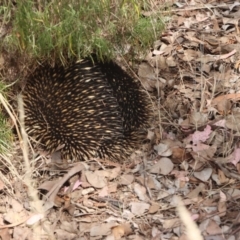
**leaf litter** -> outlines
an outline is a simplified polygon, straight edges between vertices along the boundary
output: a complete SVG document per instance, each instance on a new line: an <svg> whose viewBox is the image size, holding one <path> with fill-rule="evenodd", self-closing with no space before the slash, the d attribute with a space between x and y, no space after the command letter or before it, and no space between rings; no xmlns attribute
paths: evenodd
<svg viewBox="0 0 240 240"><path fill-rule="evenodd" d="M129 165L94 159L88 162L75 164L67 168L56 170L39 165L34 174L40 194L40 203L43 207L43 212L32 214L28 192L23 179L13 179L10 173L1 176L0 235L1 239L37 239L33 236L32 227L40 228L40 239L105 239L109 240L124 239L141 240L145 239L156 240L173 240L196 239L219 240L223 239L234 240L240 239L239 216L240 184L240 148L239 143L240 117L239 113L240 79L240 44L239 31L240 5L238 1L212 1L201 2L193 0L188 2L184 1L171 2L170 10L165 12L167 21L165 31L156 41L153 48L138 67L138 75L143 85L151 94L155 111L155 121L148 133L149 143L138 150L131 156L132 163ZM46 166L50 162L48 158L42 157ZM20 160L16 158L12 163L19 164ZM19 172L23 171L19 165Z"/></svg>

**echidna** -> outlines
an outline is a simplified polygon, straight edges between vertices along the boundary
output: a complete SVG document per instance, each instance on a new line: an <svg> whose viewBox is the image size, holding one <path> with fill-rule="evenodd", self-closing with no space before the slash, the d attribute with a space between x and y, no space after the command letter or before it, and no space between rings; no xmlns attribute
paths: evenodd
<svg viewBox="0 0 240 240"><path fill-rule="evenodd" d="M136 81L125 72L114 62L94 64L91 60L82 60L67 68L61 67L40 67L31 75L27 82L23 92L23 98L25 114L25 127L28 135L40 143L43 149L50 153L54 152L59 146L63 146L61 150L61 155L63 159L69 159L77 161L85 160L93 157L108 158L112 160L118 160L125 159L138 144L146 137L144 129L148 124L151 113L149 99L147 95L140 86L138 81Z"/></svg>

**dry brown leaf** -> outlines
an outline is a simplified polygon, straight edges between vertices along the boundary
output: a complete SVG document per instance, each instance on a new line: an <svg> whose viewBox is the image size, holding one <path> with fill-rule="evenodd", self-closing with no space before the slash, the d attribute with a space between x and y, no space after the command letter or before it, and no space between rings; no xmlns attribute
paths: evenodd
<svg viewBox="0 0 240 240"><path fill-rule="evenodd" d="M77 222L73 221L75 222L61 221L61 229L66 231L70 233L78 234L78 226Z"/></svg>
<svg viewBox="0 0 240 240"><path fill-rule="evenodd" d="M150 204L142 202L132 202L128 205L131 207L131 211L134 215L139 216L141 216L147 212L145 211L148 211L150 207Z"/></svg>
<svg viewBox="0 0 240 240"><path fill-rule="evenodd" d="M6 240L11 240L12 239L8 228L4 229L1 229L0 234L1 239Z"/></svg>
<svg viewBox="0 0 240 240"><path fill-rule="evenodd" d="M121 168L120 167L116 167L110 170L109 171L110 175L109 173L109 180L112 180L116 178L120 175L121 171Z"/></svg>
<svg viewBox="0 0 240 240"><path fill-rule="evenodd" d="M158 192L157 200L159 200L164 199L164 198L169 196L171 194L167 191L161 190Z"/></svg>
<svg viewBox="0 0 240 240"><path fill-rule="evenodd" d="M227 116L226 121L226 127L230 129L235 131L239 131L240 127L240 113L238 113L231 115Z"/></svg>
<svg viewBox="0 0 240 240"><path fill-rule="evenodd" d="M179 218L173 218L171 219L161 220L163 228L166 229L170 229L174 228L178 226L180 226L180 222Z"/></svg>
<svg viewBox="0 0 240 240"><path fill-rule="evenodd" d="M189 117L189 121L191 125L192 124L195 126L199 126L206 125L206 124L208 120L208 115L204 113L198 112L192 112Z"/></svg>
<svg viewBox="0 0 240 240"><path fill-rule="evenodd" d="M240 99L240 93L236 93L231 94L221 95L217 97L212 100L212 106L214 106L222 102L222 101L231 100L235 102Z"/></svg>
<svg viewBox="0 0 240 240"><path fill-rule="evenodd" d="M149 65L150 64L143 62L145 63L141 63L138 70L138 76L141 78L147 78L152 80L156 80L156 78L153 67Z"/></svg>
<svg viewBox="0 0 240 240"><path fill-rule="evenodd" d="M113 237L114 235L114 240L120 240L124 235L124 228L123 227L119 225L120 226L113 227L112 231Z"/></svg>
<svg viewBox="0 0 240 240"><path fill-rule="evenodd" d="M224 171L218 170L218 177L220 184L224 184L228 182L229 180L225 175L223 172Z"/></svg>
<svg viewBox="0 0 240 240"><path fill-rule="evenodd" d="M16 212L17 213L21 212L25 209L23 209L23 205L16 200L12 198L9 197L8 199L8 203L11 205L12 209L12 211Z"/></svg>
<svg viewBox="0 0 240 240"><path fill-rule="evenodd" d="M156 240L161 239L162 233L158 228L154 226L152 229L152 239L150 240Z"/></svg>
<svg viewBox="0 0 240 240"><path fill-rule="evenodd" d="M103 171L92 172L90 171L86 171L85 174L88 181L93 187L98 188L102 188L106 186L107 185L107 181L104 175L104 173ZM101 175L102 173L103 175Z"/></svg>
<svg viewBox="0 0 240 240"><path fill-rule="evenodd" d="M82 195L86 195L95 191L95 189L91 187L89 188L83 189L81 192Z"/></svg>
<svg viewBox="0 0 240 240"><path fill-rule="evenodd" d="M158 180L153 176L149 176L148 178L147 176L147 181L144 182L146 182L146 186L150 189L159 190L163 187L162 186Z"/></svg>
<svg viewBox="0 0 240 240"><path fill-rule="evenodd" d="M49 191L45 197L46 201L45 202L46 210L52 207L53 205L59 190L62 186L69 178L73 176L77 173L82 171L86 169L85 168L84 164L80 163L77 163L73 168L69 170L69 172L64 175L63 178L62 178L54 184L54 185Z"/></svg>
<svg viewBox="0 0 240 240"><path fill-rule="evenodd" d="M28 213L24 211L18 212L17 212L13 210L8 210L8 212L4 214L4 220L9 223L13 223L12 224L24 221L26 221L29 217Z"/></svg>
<svg viewBox="0 0 240 240"><path fill-rule="evenodd" d="M119 184L124 185L129 185L133 182L134 178L135 177L131 174L125 174L121 176Z"/></svg>
<svg viewBox="0 0 240 240"><path fill-rule="evenodd" d="M129 235L131 233L132 233L131 225L128 223L123 223L115 227L113 227L112 232L115 238L115 240L120 239L121 239L121 237Z"/></svg>
<svg viewBox="0 0 240 240"><path fill-rule="evenodd" d="M154 147L154 151L155 149L158 153L158 155L166 157L169 156L171 156L172 152L168 145L166 144L161 143L155 146Z"/></svg>
<svg viewBox="0 0 240 240"><path fill-rule="evenodd" d="M43 190L49 191L53 188L55 184L57 184L59 180L57 178L56 180L50 181L46 181L41 184L38 188L38 189Z"/></svg>
<svg viewBox="0 0 240 240"><path fill-rule="evenodd" d="M103 187L99 192L98 195L100 197L105 197L109 195L109 191L108 186Z"/></svg>
<svg viewBox="0 0 240 240"><path fill-rule="evenodd" d="M216 146L211 146L204 144L200 143L196 146L192 146L193 150L193 152L191 152L192 157L197 161L201 161L202 163L207 161L212 160L213 157L216 152L217 148ZM199 167L201 164L201 163L197 163L200 164ZM197 169L199 168L195 168L193 169Z"/></svg>
<svg viewBox="0 0 240 240"><path fill-rule="evenodd" d="M118 190L118 183L114 182L108 185L108 192L111 193L116 193Z"/></svg>
<svg viewBox="0 0 240 240"><path fill-rule="evenodd" d="M188 236L187 236L184 234L180 236L179 240L189 240Z"/></svg>
<svg viewBox="0 0 240 240"><path fill-rule="evenodd" d="M187 197L193 199L193 198L198 199L200 193L205 190L205 185L202 183L200 183L199 186L198 186L193 190L187 194Z"/></svg>
<svg viewBox="0 0 240 240"><path fill-rule="evenodd" d="M199 57L199 52L196 51L191 49L188 49L184 51L184 55L183 60L186 61L191 61Z"/></svg>
<svg viewBox="0 0 240 240"><path fill-rule="evenodd" d="M105 223L99 224L100 223L92 224L90 231L90 235L91 237L98 236L98 237L102 236L106 236L110 234L111 233L111 229L119 224L116 224L118 223L113 222L109 223Z"/></svg>
<svg viewBox="0 0 240 240"><path fill-rule="evenodd" d="M163 71L167 69L168 67L166 63L166 59L165 57L161 55L157 55L155 58L150 60L150 61L154 67L157 67L158 69Z"/></svg>
<svg viewBox="0 0 240 240"><path fill-rule="evenodd" d="M151 167L150 171L151 173L167 175L172 171L174 166L172 162L169 158L161 158L156 164Z"/></svg>
<svg viewBox="0 0 240 240"><path fill-rule="evenodd" d="M34 239L34 237L33 233L30 228L24 227L22 227L18 226L20 227L15 227L13 233L13 238L10 239Z"/></svg>
<svg viewBox="0 0 240 240"><path fill-rule="evenodd" d="M219 235L217 234L221 235L222 231L222 230L216 222L217 221L215 221L211 219L209 222L208 227L207 225L206 231L211 235Z"/></svg>
<svg viewBox="0 0 240 240"><path fill-rule="evenodd" d="M226 202L219 202L218 204L218 208L219 214L217 214L221 217L225 216L226 214L227 209Z"/></svg>
<svg viewBox="0 0 240 240"><path fill-rule="evenodd" d="M147 193L146 190L146 188L137 183L134 183L133 185L134 191L137 195L140 200L144 201L148 201L149 199L146 193Z"/></svg>
<svg viewBox="0 0 240 240"><path fill-rule="evenodd" d="M71 240L75 239L77 236L77 234L67 232L67 231L60 229L56 229L55 232L56 236L58 240L67 240L65 239Z"/></svg>
<svg viewBox="0 0 240 240"><path fill-rule="evenodd" d="M185 148L177 147L173 147L172 149L171 147L172 153L172 159L173 163L180 163L184 161L190 160L191 158L191 154L185 151L187 150Z"/></svg>
<svg viewBox="0 0 240 240"><path fill-rule="evenodd" d="M217 103L216 108L220 114L224 115L228 115L231 111L232 107L232 103L229 101L231 100L225 99L222 101Z"/></svg>
<svg viewBox="0 0 240 240"><path fill-rule="evenodd" d="M4 182L0 180L0 190L2 190L6 187L5 186Z"/></svg>
<svg viewBox="0 0 240 240"><path fill-rule="evenodd" d="M156 203L152 203L152 204L149 209L149 213L153 214L157 212L158 212L158 211L160 208L160 204Z"/></svg>
<svg viewBox="0 0 240 240"><path fill-rule="evenodd" d="M173 68L177 66L177 65L173 57L171 56L170 56L166 59L166 63L168 67Z"/></svg>
<svg viewBox="0 0 240 240"><path fill-rule="evenodd" d="M212 179L215 181L217 185L221 185L226 183L229 182L229 178L226 177L224 173L224 172L219 169L218 170L218 174L212 174Z"/></svg>
<svg viewBox="0 0 240 240"><path fill-rule="evenodd" d="M194 173L193 175L197 178L204 182L208 181L208 179L209 179L211 175L213 170L211 169L213 168L206 168L201 171L199 172L194 172Z"/></svg>
<svg viewBox="0 0 240 240"><path fill-rule="evenodd" d="M240 198L240 190L238 189L229 189L227 193L227 196L229 196L228 199L230 199L234 198L235 200Z"/></svg>
<svg viewBox="0 0 240 240"><path fill-rule="evenodd" d="M204 142L209 138L211 133L212 133L211 127L208 124L203 131L195 131L192 135L192 140L193 144L196 144L200 142Z"/></svg>
<svg viewBox="0 0 240 240"><path fill-rule="evenodd" d="M179 179L181 181L188 182L189 181L189 177L187 177L188 173L187 171L180 171L174 170L170 173L172 174L176 177L175 178Z"/></svg>

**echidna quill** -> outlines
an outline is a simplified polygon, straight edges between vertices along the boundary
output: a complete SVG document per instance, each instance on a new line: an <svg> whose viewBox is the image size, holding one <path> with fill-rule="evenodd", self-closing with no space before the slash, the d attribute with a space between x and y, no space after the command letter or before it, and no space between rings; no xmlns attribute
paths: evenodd
<svg viewBox="0 0 240 240"><path fill-rule="evenodd" d="M23 98L25 114L25 127L29 136L39 142L44 150L50 153L54 152L59 146L63 146L61 150L61 158L69 160L78 161L90 159L92 157L108 158L116 161L126 159L139 144L146 138L145 131L148 125L151 114L151 108L149 98L145 91L141 88L140 84L131 77L114 62L104 63L94 63L90 60L82 60L67 68L62 67L39 67L29 78L23 92Z"/></svg>

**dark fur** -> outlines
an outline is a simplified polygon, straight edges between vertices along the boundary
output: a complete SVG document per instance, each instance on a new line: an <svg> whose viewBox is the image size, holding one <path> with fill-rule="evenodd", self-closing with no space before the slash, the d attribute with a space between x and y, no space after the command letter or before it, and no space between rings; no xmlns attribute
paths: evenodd
<svg viewBox="0 0 240 240"><path fill-rule="evenodd" d="M125 159L131 152L145 137L144 130L148 124L151 113L149 99L147 95L141 88L138 81L136 81L132 78L117 65L114 62L94 64L88 60L84 60L64 69L63 67L45 68L41 67L34 72L30 77L23 92L23 97L25 112L25 124L27 133L41 144L43 149L51 153L55 151L58 147L65 144L61 151L63 159L71 159L76 161L88 159L92 157L107 157L113 160L118 160Z"/></svg>

